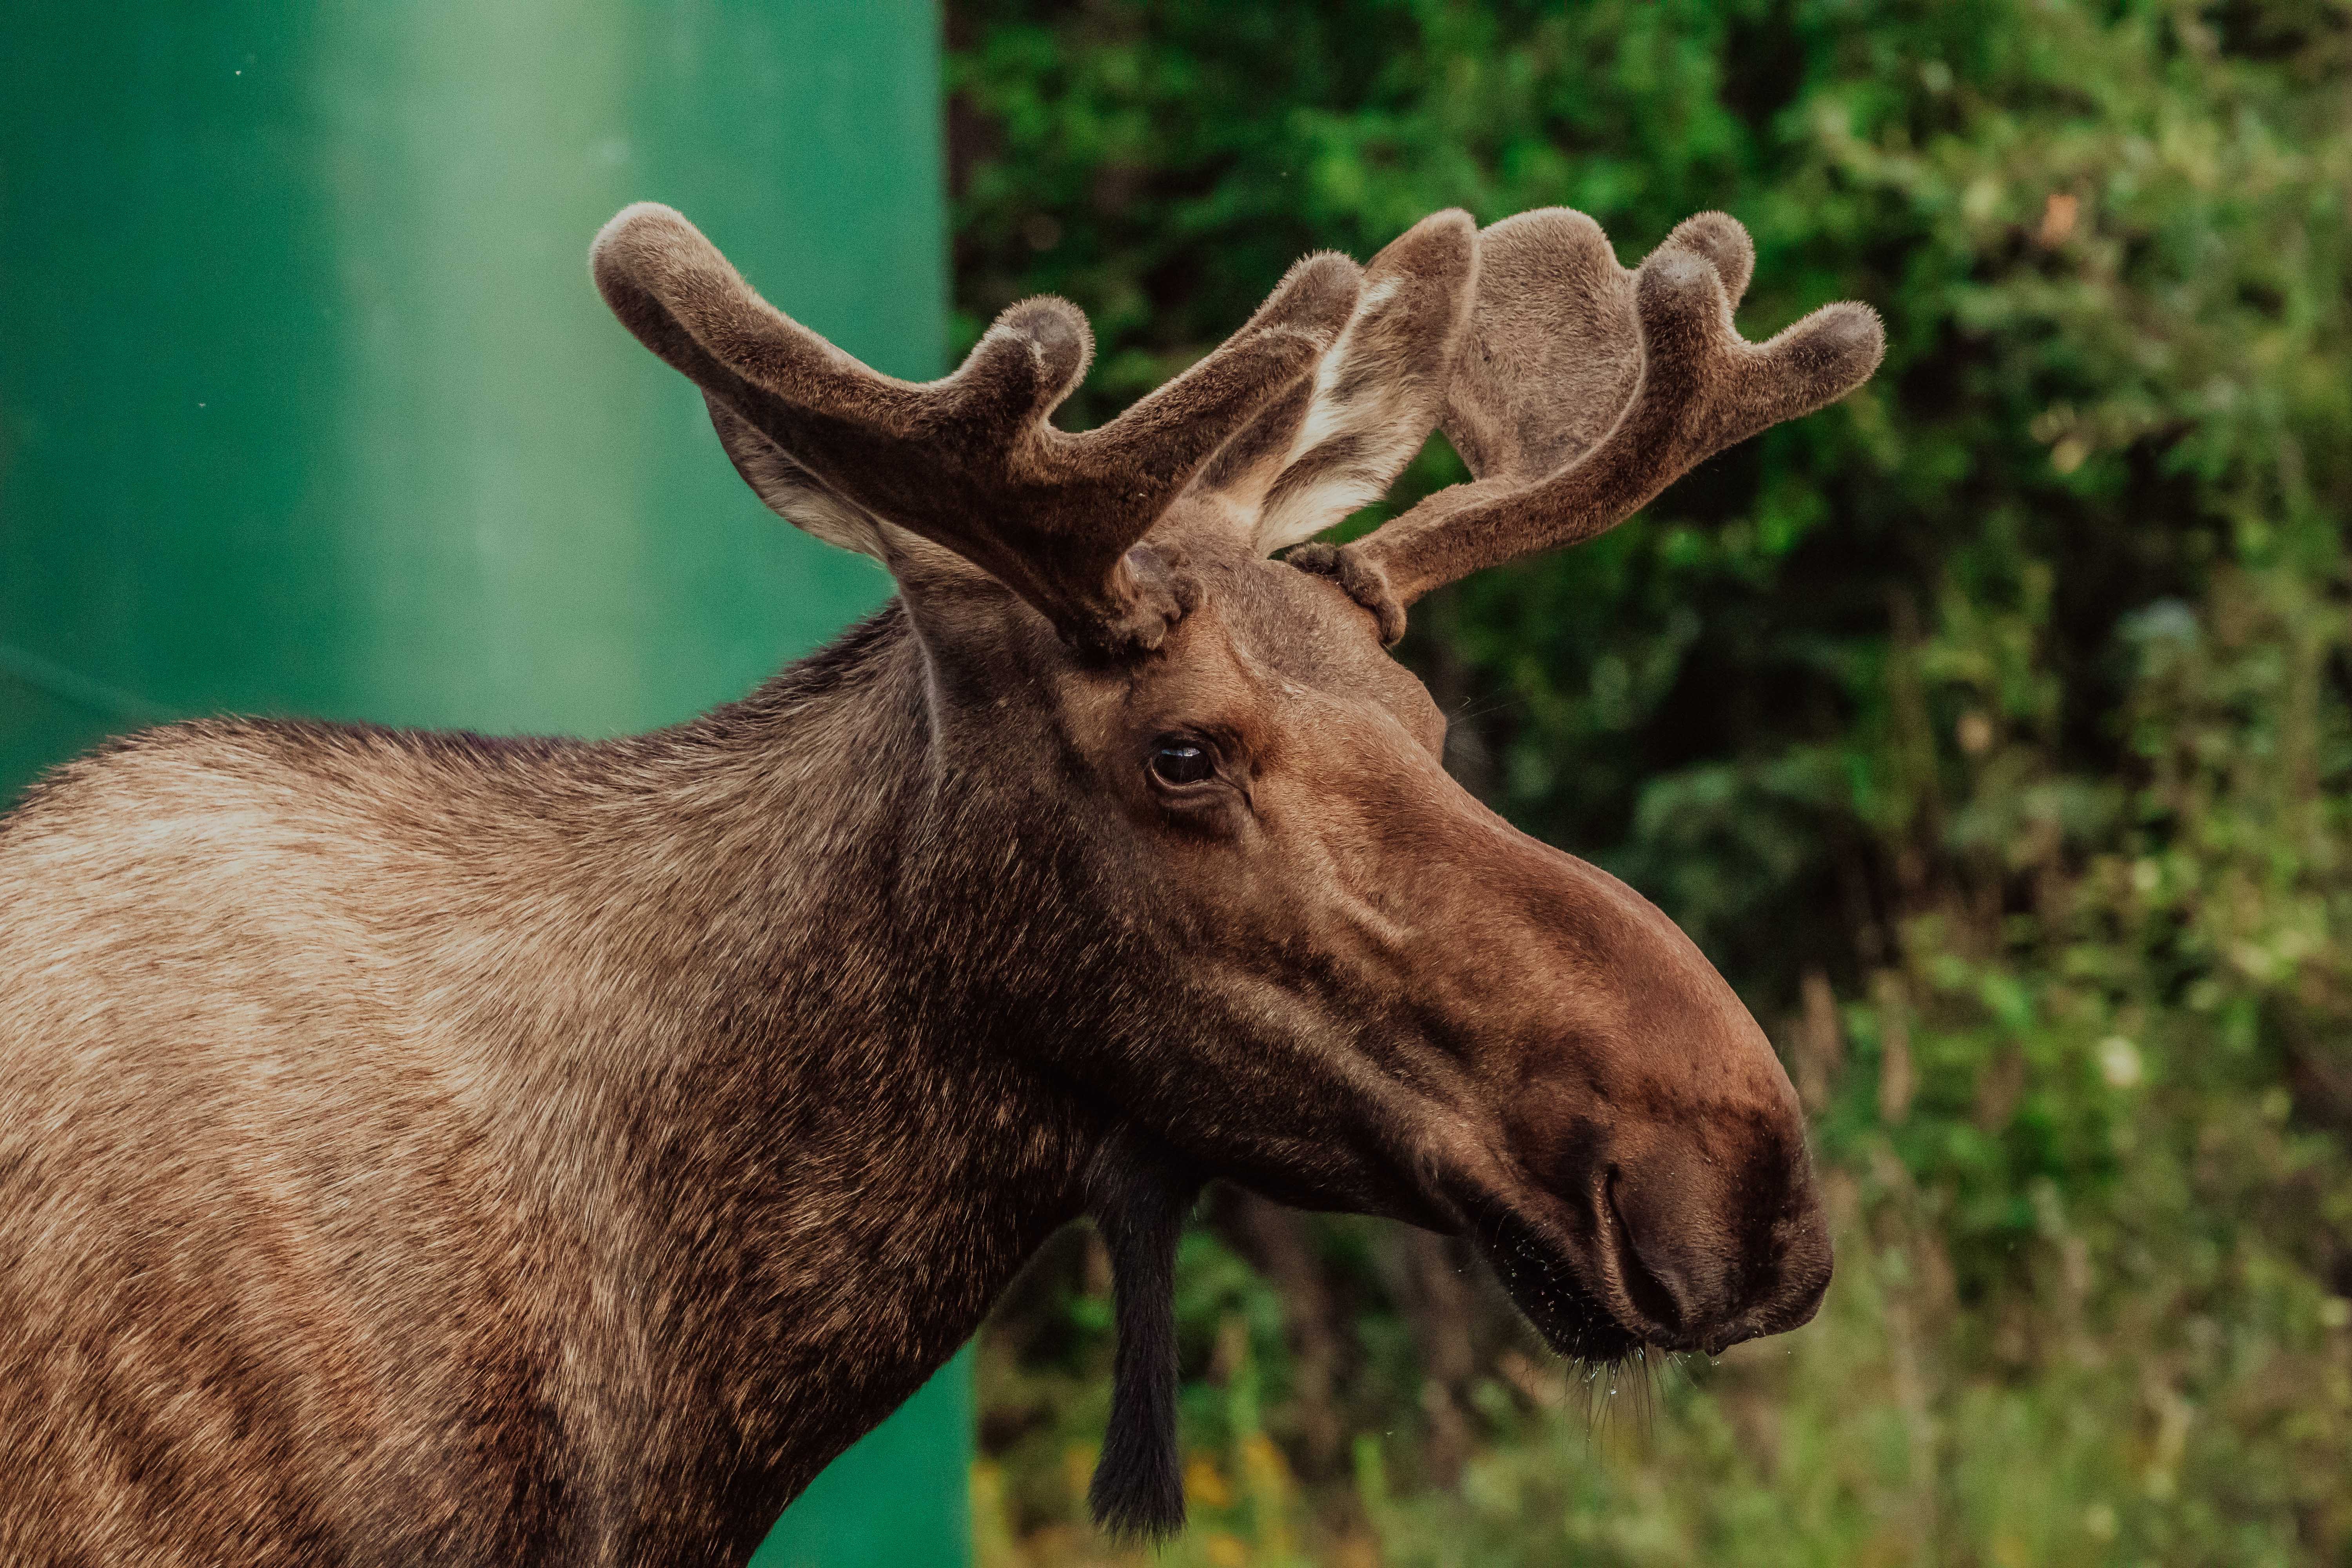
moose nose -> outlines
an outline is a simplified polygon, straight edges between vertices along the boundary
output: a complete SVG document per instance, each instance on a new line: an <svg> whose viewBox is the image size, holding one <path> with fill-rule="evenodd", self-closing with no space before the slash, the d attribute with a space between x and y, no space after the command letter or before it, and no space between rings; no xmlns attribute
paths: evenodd
<svg viewBox="0 0 2352 1568"><path fill-rule="evenodd" d="M1615 1271L1629 1303L1647 1322L1650 1339L1665 1348L1716 1352L1741 1341L1801 1326L1812 1317L1826 1289L1833 1264L1827 1229L1805 1161L1767 1152L1743 1161L1713 1160L1691 1151L1657 1151L1608 1166L1601 1200Z"/></svg>

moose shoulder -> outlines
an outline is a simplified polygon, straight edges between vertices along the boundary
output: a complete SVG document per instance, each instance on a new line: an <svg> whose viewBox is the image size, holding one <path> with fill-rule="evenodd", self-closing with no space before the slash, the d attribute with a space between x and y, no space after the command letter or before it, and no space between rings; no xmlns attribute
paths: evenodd
<svg viewBox="0 0 2352 1568"><path fill-rule="evenodd" d="M1202 1179L1474 1236L1529 1318L1568 1355L1721 1346L1808 1319L1832 1266L1793 1096L1763 1037L1723 980L1664 915L1604 873L1515 832L1444 773L1442 715L1385 649L1417 596L1480 567L1591 536L1724 445L1843 395L1875 366L1881 334L1866 309L1832 305L1759 346L1730 328L1751 255L1736 223L1702 215L1629 273L1588 218L1555 209L1486 228L1441 213L1362 267L1332 254L1303 260L1235 337L1114 423L1080 436L1049 424L1091 352L1076 310L1047 299L1009 310L952 377L922 386L878 376L772 310L676 213L640 205L598 237L595 280L629 329L699 385L735 466L793 524L883 562L900 591L888 609L742 701L672 730L619 742L506 741L311 724L205 721L141 734L54 773L0 829L0 1560L21 1563L740 1563L792 1495L951 1355L1019 1265L1060 1224L1091 1212L1113 1249L1121 1342L1097 1516L1147 1533L1179 1524L1168 1276L1181 1215ZM1309 541L1383 489L1439 425L1476 476L1344 548Z"/></svg>

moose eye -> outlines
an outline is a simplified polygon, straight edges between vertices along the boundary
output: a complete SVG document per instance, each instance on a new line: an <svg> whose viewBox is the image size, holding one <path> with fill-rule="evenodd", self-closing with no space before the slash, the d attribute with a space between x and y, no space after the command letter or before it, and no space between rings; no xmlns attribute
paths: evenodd
<svg viewBox="0 0 2352 1568"><path fill-rule="evenodd" d="M1146 765L1154 780L1165 785L1182 786L1200 784L1211 778L1215 770L1215 759L1206 748L1192 741L1171 739L1157 742Z"/></svg>

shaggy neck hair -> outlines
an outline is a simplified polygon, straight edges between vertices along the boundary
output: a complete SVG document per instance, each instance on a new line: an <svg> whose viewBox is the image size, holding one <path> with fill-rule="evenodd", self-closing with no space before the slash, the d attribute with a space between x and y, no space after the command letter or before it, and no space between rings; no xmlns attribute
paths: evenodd
<svg viewBox="0 0 2352 1568"><path fill-rule="evenodd" d="M790 1495L952 1355L1023 1261L1134 1162L1104 1153L1110 1120L1021 1047L1041 1036L1117 1037L1098 974L1119 967L1116 951L1077 952L1071 899L1039 815L943 755L921 649L896 604L748 698L672 730L629 741L493 751L487 782L477 752L432 787L441 800L462 780L482 804L478 819L450 824L450 845L478 858L488 834L507 840L481 874L532 883L534 898L488 897L485 910L530 910L531 928L470 934L547 984L539 995L454 982L511 1016L481 1035L515 1050L485 1133L506 1161L536 1169L522 1188L572 1198L533 1215L533 1229L583 1253L576 1270L539 1247L549 1273L520 1296L554 1300L567 1279L629 1279L631 1292L537 1324L556 1366L576 1335L603 1342L579 1362L631 1373L585 1394L604 1455L665 1458L608 1479L637 1516L695 1527L747 1552ZM973 926L989 952L1021 955L1011 967L974 964ZM658 1507L641 1495L648 1468L669 1495ZM911 911L954 910L958 930ZM442 928L434 945L471 945Z"/></svg>

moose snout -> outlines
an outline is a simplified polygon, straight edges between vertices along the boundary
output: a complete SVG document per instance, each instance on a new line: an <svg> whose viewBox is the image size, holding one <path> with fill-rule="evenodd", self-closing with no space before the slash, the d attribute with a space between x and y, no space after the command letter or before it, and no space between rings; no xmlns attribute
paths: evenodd
<svg viewBox="0 0 2352 1568"><path fill-rule="evenodd" d="M1605 1163L1594 1198L1601 1270L1613 1276L1623 1301L1644 1321L1630 1327L1661 1348L1717 1352L1736 1342L1800 1326L1814 1316L1832 1275L1833 1252L1804 1152L1770 1147L1738 1155L1676 1141L1623 1152Z"/></svg>

